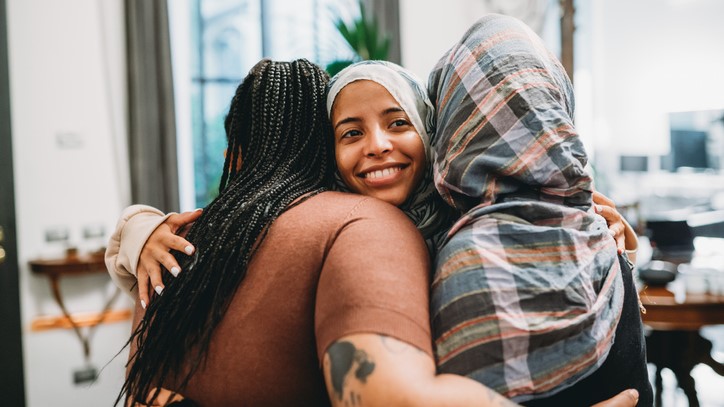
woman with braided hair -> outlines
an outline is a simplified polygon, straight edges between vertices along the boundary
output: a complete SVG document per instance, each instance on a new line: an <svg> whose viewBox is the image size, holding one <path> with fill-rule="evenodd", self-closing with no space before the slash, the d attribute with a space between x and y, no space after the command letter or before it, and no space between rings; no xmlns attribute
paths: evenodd
<svg viewBox="0 0 724 407"><path fill-rule="evenodd" d="M162 385L177 389L187 389L192 396L213 389L214 384L208 381L216 375L199 374L219 365L212 348L226 346L225 341L212 341L213 335L226 334L225 316L243 303L258 299L255 294L245 295L242 290L234 296L243 280L245 288L257 283L261 272L251 261L267 257L267 247L276 241L277 225L288 228L287 222L306 209L331 199L320 193L328 188L332 179L332 160L327 122L324 112L318 107L323 103L328 76L316 66L304 60L286 63L264 60L257 64L235 92L225 124L230 154L226 157L219 195L206 209L186 236L198 247L192 257L178 254L178 260L190 273L167 283L167 293L152 303L136 327L131 340L134 350L123 391L133 399L143 400L153 386ZM325 398L325 394L309 384L322 379L311 375L299 381L300 393L312 400ZM229 404L228 393L209 396L212 405ZM251 334L247 348L239 352L255 353L255 343L263 338ZM280 265L273 263L266 267L271 278L284 276L272 274ZM240 154L244 151L244 164L240 165ZM244 393L248 400L255 400L252 394ZM287 360L281 357L279 363L283 366ZM131 207L131 212L145 209ZM223 371L211 369L219 376ZM360 202L345 202L354 206Z"/></svg>

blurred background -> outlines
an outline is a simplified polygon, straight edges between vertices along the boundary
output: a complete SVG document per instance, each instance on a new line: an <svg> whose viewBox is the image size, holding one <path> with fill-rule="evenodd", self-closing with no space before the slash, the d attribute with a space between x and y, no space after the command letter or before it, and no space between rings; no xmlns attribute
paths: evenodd
<svg viewBox="0 0 724 407"><path fill-rule="evenodd" d="M724 299L724 111L724 1L705 0L333 0L0 0L0 382L5 406L111 406L122 384L127 353L123 348L129 336L131 300L108 280L100 255L122 209L132 203L151 204L165 211L183 211L205 206L216 194L225 144L222 122L235 88L252 66L263 57L286 60L303 57L334 71L350 61L370 57L400 63L425 79L438 58L481 16L491 11L516 16L532 27L563 62L573 79L576 93L576 125L587 148L598 189L612 197L641 236L640 268L653 269L649 260L671 261L678 277L667 287L679 304L682 292L700 296L715 305L706 311L705 322L689 328L651 324L662 331L693 332L709 341L714 361L724 361L724 333L720 307ZM691 366L700 405L724 406L724 372L695 362ZM662 405L694 405L671 370L663 370ZM706 347L706 342L664 342L662 354L669 357ZM374 34L375 41L361 43L362 34Z"/></svg>

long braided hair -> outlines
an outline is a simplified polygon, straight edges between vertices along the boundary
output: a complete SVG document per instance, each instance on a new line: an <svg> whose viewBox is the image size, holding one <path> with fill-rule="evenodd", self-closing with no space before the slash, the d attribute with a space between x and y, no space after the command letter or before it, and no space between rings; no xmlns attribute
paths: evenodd
<svg viewBox="0 0 724 407"><path fill-rule="evenodd" d="M271 224L299 197L303 199L328 188L333 182L334 160L331 129L325 110L326 87L329 77L323 70L305 59L290 62L274 62L264 59L254 67L237 89L225 121L228 142L226 158L218 196L206 209L190 230L186 238L196 246L196 253L191 257L178 253L174 253L184 272L174 279L164 272L165 293L153 299L128 343L135 341L139 348L131 357L127 378L116 403L125 395L139 401L146 401L153 387L174 384L176 388L183 389L204 360L214 330L222 319L237 288L244 278L252 256L263 240Z"/></svg>

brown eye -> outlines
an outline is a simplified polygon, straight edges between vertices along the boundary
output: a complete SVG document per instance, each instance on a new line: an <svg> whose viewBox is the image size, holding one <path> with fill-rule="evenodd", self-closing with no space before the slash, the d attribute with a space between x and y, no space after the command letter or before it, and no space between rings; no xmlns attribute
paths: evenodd
<svg viewBox="0 0 724 407"><path fill-rule="evenodd" d="M410 122L406 120L402 119L399 119L392 122L391 127L397 127L410 125Z"/></svg>
<svg viewBox="0 0 724 407"><path fill-rule="evenodd" d="M342 134L340 138L342 139L354 137L359 136L362 134L360 131L356 130L351 130Z"/></svg>

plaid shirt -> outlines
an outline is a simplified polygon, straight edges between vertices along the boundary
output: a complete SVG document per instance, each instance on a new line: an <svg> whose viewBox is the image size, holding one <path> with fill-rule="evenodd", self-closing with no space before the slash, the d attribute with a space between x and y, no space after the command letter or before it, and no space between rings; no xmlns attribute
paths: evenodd
<svg viewBox="0 0 724 407"><path fill-rule="evenodd" d="M591 179L584 169L587 155L573 125L573 90L562 67L527 26L512 18L492 14L479 20L439 62L430 75L429 92L436 107L437 133L433 145L437 155L434 167L435 186L447 202L465 214L452 228L439 251L432 289L431 312L434 344L439 371L466 375L515 400L523 401L553 394L595 371L604 361L610 349L623 302L623 289L615 244L603 219L591 212Z"/></svg>

